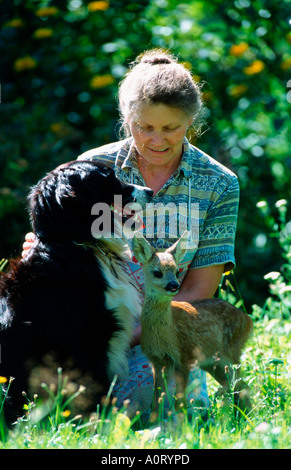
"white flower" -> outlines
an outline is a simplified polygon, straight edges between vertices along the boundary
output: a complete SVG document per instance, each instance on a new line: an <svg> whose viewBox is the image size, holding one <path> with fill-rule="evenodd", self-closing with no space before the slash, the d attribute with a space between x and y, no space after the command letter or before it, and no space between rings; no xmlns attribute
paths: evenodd
<svg viewBox="0 0 291 470"><path fill-rule="evenodd" d="M274 272L271 272L265 275L264 278L266 280L271 280L275 281L276 280L281 276L280 272L272 271Z"/></svg>

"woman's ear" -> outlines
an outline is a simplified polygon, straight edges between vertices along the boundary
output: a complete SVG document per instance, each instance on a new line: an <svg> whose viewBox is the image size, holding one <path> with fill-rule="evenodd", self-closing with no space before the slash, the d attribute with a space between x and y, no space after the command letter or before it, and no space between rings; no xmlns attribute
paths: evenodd
<svg viewBox="0 0 291 470"><path fill-rule="evenodd" d="M191 127L194 121L194 117L190 118L189 119L188 124L188 128Z"/></svg>

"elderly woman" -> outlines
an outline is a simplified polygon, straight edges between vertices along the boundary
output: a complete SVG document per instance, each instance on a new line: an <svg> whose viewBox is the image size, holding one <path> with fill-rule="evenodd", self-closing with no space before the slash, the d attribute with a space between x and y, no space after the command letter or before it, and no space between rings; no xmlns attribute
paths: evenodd
<svg viewBox="0 0 291 470"><path fill-rule="evenodd" d="M239 198L239 187L237 177L228 169L189 143L185 135L189 127L198 125L202 106L200 88L194 81L190 72L171 55L159 50L151 50L138 57L121 83L119 90L119 103L122 125L127 138L86 152L78 158L99 161L112 167L121 180L153 188L154 196L151 204L157 211L150 217L145 214L144 236L158 249L163 249L174 243L187 227L191 236L187 252L179 267L181 287L174 299L189 302L200 299L213 297L219 285L223 273L232 269L235 265L234 246ZM147 414L151 406L153 387L153 379L150 366L140 347L140 325L136 325L135 333L128 355L130 375L128 380L117 382L113 391L119 407L129 399L131 415L138 411ZM194 367L190 375L188 388L189 410L193 412L197 406L207 408L209 404L205 373ZM143 292L143 279L141 267L134 256L125 268L138 288ZM171 380L168 384L169 398L175 394L175 385ZM162 211L163 223L159 223L159 207L172 208L168 211ZM165 400L164 409L169 410L171 398ZM173 210L179 225L173 224ZM24 248L30 247L28 235Z"/></svg>
<svg viewBox="0 0 291 470"><path fill-rule="evenodd" d="M231 270L235 266L234 245L239 197L239 189L237 177L228 169L189 143L185 136L188 129L198 121L202 105L199 87L193 80L190 72L171 55L155 49L139 56L120 85L119 92L119 102L122 124L128 138L84 153L78 158L102 161L114 168L118 177L122 180L153 188L154 194L152 204L156 207L169 207L177 209L177 219L187 221L183 227L188 229L195 240L189 247L186 257L180 265L181 289L174 299L189 302L199 299L213 297L219 285L223 272ZM147 411L150 407L152 396L153 379L147 359L143 356L140 346L140 326L137 325L128 358L130 369L130 377L128 381L118 382L114 390L119 406L126 399L130 399L132 410ZM166 219L163 226L164 230L162 235L158 217L145 217L144 234L157 249L166 248L183 233L173 233L170 216L164 211L161 215ZM208 406L208 400L205 373L194 368L189 381L189 398L192 404ZM143 286L142 269L134 257L127 267L129 272L137 286L142 290ZM174 394L174 385L171 381L168 386L170 394Z"/></svg>

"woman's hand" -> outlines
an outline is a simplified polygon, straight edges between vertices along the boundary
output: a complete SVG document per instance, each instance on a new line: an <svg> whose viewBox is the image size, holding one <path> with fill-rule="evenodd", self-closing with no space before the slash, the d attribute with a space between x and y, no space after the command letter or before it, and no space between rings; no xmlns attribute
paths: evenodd
<svg viewBox="0 0 291 470"><path fill-rule="evenodd" d="M22 247L23 249L22 254L22 258L25 258L29 252L36 238L34 233L32 232L30 232L25 235L25 242L24 242Z"/></svg>

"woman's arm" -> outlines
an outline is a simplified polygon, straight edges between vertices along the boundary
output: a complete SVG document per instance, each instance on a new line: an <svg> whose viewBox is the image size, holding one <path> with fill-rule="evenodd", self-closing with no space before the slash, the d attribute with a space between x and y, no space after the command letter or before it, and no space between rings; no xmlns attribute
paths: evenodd
<svg viewBox="0 0 291 470"><path fill-rule="evenodd" d="M189 270L184 279L180 289L177 295L172 300L191 302L200 299L212 298L214 295L220 283L222 275L224 271L224 264L220 265L217 265Z"/></svg>

